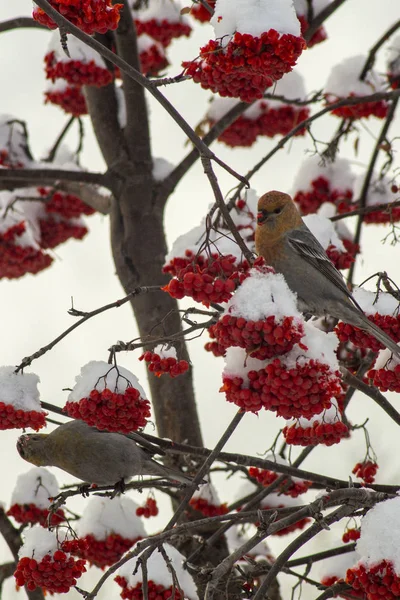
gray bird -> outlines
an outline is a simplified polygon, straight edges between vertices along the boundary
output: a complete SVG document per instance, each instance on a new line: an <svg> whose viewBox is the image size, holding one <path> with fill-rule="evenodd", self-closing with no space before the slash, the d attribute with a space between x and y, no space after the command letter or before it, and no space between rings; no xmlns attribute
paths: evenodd
<svg viewBox="0 0 400 600"><path fill-rule="evenodd" d="M193 481L177 470L160 464L152 459L153 452L146 448L141 448L135 441L123 434L101 431L80 420L73 420L58 427L49 434L25 434L20 436L17 442L17 450L23 459L37 466L55 466L86 482L103 486L112 485L135 476L153 475L188 484Z"/></svg>

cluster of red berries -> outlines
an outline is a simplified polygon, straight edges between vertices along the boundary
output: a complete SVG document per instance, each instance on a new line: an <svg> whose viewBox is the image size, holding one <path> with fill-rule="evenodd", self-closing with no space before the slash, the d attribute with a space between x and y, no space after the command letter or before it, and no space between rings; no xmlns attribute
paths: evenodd
<svg viewBox="0 0 400 600"><path fill-rule="evenodd" d="M6 168L14 169L17 168L23 168L24 166L23 162L18 161L14 161L10 156L8 151L4 149L0 149L0 165Z"/></svg>
<svg viewBox="0 0 400 600"><path fill-rule="evenodd" d="M31 246L22 246L18 244L18 237L22 236L26 230L25 222L21 222L11 227L6 231L0 235L0 278L7 278L11 279L18 278L28 273L35 274L51 265L53 259L48 255L42 252L42 250Z"/></svg>
<svg viewBox="0 0 400 600"><path fill-rule="evenodd" d="M331 184L327 178L323 176L319 176L310 183L310 191L298 191L293 198L295 203L298 205L300 210L303 215L306 215L317 212L317 211L323 203L327 202L335 204L338 208L339 212L346 212L348 206L351 202L353 198L353 192L350 188L342 191L332 188Z"/></svg>
<svg viewBox="0 0 400 600"><path fill-rule="evenodd" d="M357 104L337 108L331 111L332 114L345 119L358 119L367 118L371 116L374 116L380 119L386 118L388 110L388 104L383 100L376 101ZM333 98L330 94L328 104L337 102L343 98L337 97ZM351 93L346 98L353 98L357 97L357 94Z"/></svg>
<svg viewBox="0 0 400 600"><path fill-rule="evenodd" d="M40 234L41 237L40 246L45 249L52 249L63 243L69 239L81 239L88 233L88 229L83 225L57 216L45 218L39 220Z"/></svg>
<svg viewBox="0 0 400 600"><path fill-rule="evenodd" d="M215 505L210 503L207 499L199 497L195 497L190 500L189 504L193 508L201 513L206 517L220 516L228 513L228 507L226 502L220 505Z"/></svg>
<svg viewBox="0 0 400 600"><path fill-rule="evenodd" d="M322 444L328 446L339 443L343 438L347 438L349 435L348 427L340 420L330 423L326 423L322 421L315 420L312 425L308 427L304 427L295 424L290 426L285 426L283 430L284 437L287 444L305 446Z"/></svg>
<svg viewBox="0 0 400 600"><path fill-rule="evenodd" d="M192 29L188 24L180 21L172 22L166 19L159 20L155 19L151 19L146 21L141 21L138 17L135 22L138 35L147 34L160 43L165 47L169 46L173 38L178 38L184 36L188 37L191 33Z"/></svg>
<svg viewBox="0 0 400 600"><path fill-rule="evenodd" d="M156 75L167 67L169 66L169 62L165 55L156 44L155 44L140 52L140 58L141 72L146 75Z"/></svg>
<svg viewBox="0 0 400 600"><path fill-rule="evenodd" d="M203 272L215 276L223 276L227 278L234 274L238 268L236 256L230 255L221 256L217 252L206 256L202 254L194 254L193 251L186 249L184 257L175 257L163 267L163 272L168 273L173 276L181 277L187 272L186 267L198 267ZM247 262L239 266L243 268L248 267Z"/></svg>
<svg viewBox="0 0 400 600"><path fill-rule="evenodd" d="M225 46L221 45L220 41L211 40L201 49L199 58L191 62L183 62L186 74L191 76L196 83L200 83L204 89L211 89L214 93L218 93L222 96L237 97L246 102L252 102L257 99L261 99L266 88L270 87L286 73L291 71L301 53L306 46L303 38L288 34L281 35L273 28L257 37L248 34L236 32L229 43Z"/></svg>
<svg viewBox="0 0 400 600"><path fill-rule="evenodd" d="M192 5L190 13L194 18L203 23L210 21L212 15L200 2L196 2L198 3ZM214 10L216 1L216 0L207 0L208 5Z"/></svg>
<svg viewBox="0 0 400 600"><path fill-rule="evenodd" d="M293 317L285 317L280 321L276 321L275 316L269 316L264 319L256 321L248 320L244 318L226 314L213 326L213 332L220 347L227 347L237 346L244 348L251 357L262 360L288 353L300 340L304 334L304 329L300 322L296 323Z"/></svg>
<svg viewBox="0 0 400 600"><path fill-rule="evenodd" d="M42 187L38 188L40 196L48 198L45 206L46 213L55 213L67 219L80 217L82 215L88 216L94 214L95 210L91 207L83 202L78 196L60 191L53 191L47 188Z"/></svg>
<svg viewBox="0 0 400 600"><path fill-rule="evenodd" d="M366 213L363 217L363 221L367 224L383 224L396 223L400 221L400 207L398 206L391 207L389 203L387 208L383 210L379 210L373 211Z"/></svg>
<svg viewBox="0 0 400 600"><path fill-rule="evenodd" d="M24 557L19 560L14 575L17 584L20 588L25 585L29 591L34 591L37 587L42 588L51 593L67 593L71 587L75 586L79 577L86 571L85 560L80 559L76 560L61 550L57 550L51 557L48 553L39 561L29 557Z"/></svg>
<svg viewBox="0 0 400 600"><path fill-rule="evenodd" d="M149 518L158 515L159 511L157 504L155 499L151 497L147 497L146 501L144 506L141 506L136 509L136 515L140 517Z"/></svg>
<svg viewBox="0 0 400 600"><path fill-rule="evenodd" d="M226 348L220 345L218 341L207 342L204 346L205 350L212 353L216 357L224 357L226 353ZM216 341L215 329L215 325L211 325L208 329L208 333L211 339Z"/></svg>
<svg viewBox="0 0 400 600"><path fill-rule="evenodd" d="M31 428L37 431L46 425L45 412L32 410L28 411L14 408L13 406L0 401L0 430Z"/></svg>
<svg viewBox="0 0 400 600"><path fill-rule="evenodd" d="M88 114L86 102L80 86L68 85L61 89L56 89L45 91L45 104L50 103L59 106L67 113L77 117Z"/></svg>
<svg viewBox="0 0 400 600"><path fill-rule="evenodd" d="M236 277L232 276L227 279L210 275L205 268L203 271L199 266L187 266L181 273L179 277L173 279L165 286L162 289L170 294L172 298L181 299L186 296L192 297L196 301L208 306L213 302L227 302L236 288Z"/></svg>
<svg viewBox="0 0 400 600"><path fill-rule="evenodd" d="M93 535L89 534L79 540L75 540L71 543L76 544L73 548L68 546L70 552L76 556L86 559L89 563L103 569L116 563L141 537L136 538L132 540L123 537L118 534L112 533L103 540L96 539Z"/></svg>
<svg viewBox="0 0 400 600"><path fill-rule="evenodd" d="M184 600L184 594L174 586L167 588L160 584L157 584L151 580L148 580L147 585L147 597L156 600ZM120 576L115 576L115 582L122 587L121 596L122 600L142 600L146 597L143 591L143 582L138 582L134 587L130 587L126 579Z"/></svg>
<svg viewBox="0 0 400 600"><path fill-rule="evenodd" d="M327 587L330 587L337 583L345 583L343 578L338 577L333 575L334 576L326 576L321 579L321 584ZM363 591L349 590L351 594L352 598L358 598L361 600L367 600ZM347 595L338 595L334 596L346 600L350 597Z"/></svg>
<svg viewBox="0 0 400 600"><path fill-rule="evenodd" d="M310 48L317 44L321 43L327 39L327 33L324 27L320 26L315 32L307 43L307 47ZM304 15L297 17L300 23L301 29L301 34L304 36L309 27L309 23Z"/></svg>
<svg viewBox="0 0 400 600"><path fill-rule="evenodd" d="M304 493L308 490L312 483L304 480L297 481L290 479L285 479L280 485L277 492L295 498ZM260 469L255 467L250 467L248 470L250 477L256 479L259 484L266 487L275 481L279 475L273 471Z"/></svg>
<svg viewBox="0 0 400 600"><path fill-rule="evenodd" d="M79 86L88 85L101 87L110 84L114 78L113 73L109 70L96 64L93 60L86 62L79 60L58 61L55 52L51 51L44 57L46 78L50 79L54 82L57 79L62 78L70 84Z"/></svg>
<svg viewBox="0 0 400 600"><path fill-rule="evenodd" d="M218 140L230 147L249 147L253 145L260 134L257 120L244 117L246 116L241 115L218 136ZM209 123L211 127L215 124L215 121L209 119Z"/></svg>
<svg viewBox="0 0 400 600"><path fill-rule="evenodd" d="M113 4L111 0L49 0L50 5L73 24L86 33L90 35L97 33L103 34L110 30L115 30L118 25L123 4ZM40 23L50 29L56 29L57 25L41 8L35 7L33 11L33 18Z"/></svg>
<svg viewBox="0 0 400 600"><path fill-rule="evenodd" d="M387 75L388 80L390 85L392 89L397 90L400 86L400 73L398 72L394 73L392 72L388 72Z"/></svg>
<svg viewBox="0 0 400 600"><path fill-rule="evenodd" d="M276 412L278 416L286 418L297 418L301 417L310 418L315 415L330 407L332 397L337 397L341 392L339 374L332 372L328 366L312 359L304 364L289 369L277 357L264 368L257 371L253 370L247 373L248 380L248 387L243 387L243 378L224 376L221 391L225 392L227 400L236 404L246 411L257 412L262 407Z"/></svg>
<svg viewBox="0 0 400 600"><path fill-rule="evenodd" d="M91 426L94 426L101 430L107 430L113 432L128 433L139 429L145 427L147 420L151 414L149 401L141 397L139 391L133 387L127 387L124 393L114 393L107 388L101 391L94 389L90 392L89 397L80 399L78 402L74 401L68 401L63 410L71 417L83 420Z"/></svg>
<svg viewBox="0 0 400 600"><path fill-rule="evenodd" d="M25 524L30 524L32 525L37 523L44 527L52 526L53 527L58 525L65 520L65 515L63 510L59 509L55 512L50 513L49 510L40 508L33 503L28 504L13 504L7 512L7 516L12 516L18 523Z"/></svg>
<svg viewBox="0 0 400 600"><path fill-rule="evenodd" d="M270 535L272 535L280 537L288 534L298 530L302 530L311 520L311 519L307 517L300 520L293 524L283 528L278 531ZM269 507L269 506L263 504L263 509L276 508L284 508L284 505L282 504L278 506ZM279 523L279 520L284 517L277 517L273 523Z"/></svg>
<svg viewBox="0 0 400 600"><path fill-rule="evenodd" d="M400 596L400 578L396 573L391 562L383 559L381 562L374 565L365 566L360 564L347 570L346 577L346 582L358 593L364 594L361 597L367 600L397 600Z"/></svg>
<svg viewBox="0 0 400 600"><path fill-rule="evenodd" d="M139 360L144 360L148 365L149 370L159 377L164 374L168 374L172 379L186 372L189 368L189 363L185 360L176 361L178 360L171 356L163 358L158 354L147 350L144 354L139 357Z"/></svg>
<svg viewBox="0 0 400 600"><path fill-rule="evenodd" d="M356 256L360 251L360 246L349 239L342 239L342 242L345 247L345 251L340 251L335 245L331 245L326 249L326 253L331 261L337 269L348 269L354 261Z"/></svg>
<svg viewBox="0 0 400 600"><path fill-rule="evenodd" d="M349 543L351 541L357 541L360 537L361 534L359 529L351 528L350 529L346 529L342 537L342 541L345 543Z"/></svg>
<svg viewBox="0 0 400 600"><path fill-rule="evenodd" d="M400 392L400 364L393 364L389 363L386 368L376 369L372 369L368 372L367 377L371 380L373 385L378 388L382 391L389 391Z"/></svg>
<svg viewBox="0 0 400 600"><path fill-rule="evenodd" d="M348 341L361 348L368 348L376 352L386 347L382 344L371 335L354 326L346 323L340 322L336 327L335 331L338 337L341 342L348 342ZM392 338L396 343L400 342L400 316L384 315L377 313L371 315L367 315L368 319L376 325Z"/></svg>
<svg viewBox="0 0 400 600"><path fill-rule="evenodd" d="M365 484L372 484L375 480L375 476L377 472L378 468L378 464L370 460L365 460L365 461L357 463L351 472L361 479L362 479Z"/></svg>

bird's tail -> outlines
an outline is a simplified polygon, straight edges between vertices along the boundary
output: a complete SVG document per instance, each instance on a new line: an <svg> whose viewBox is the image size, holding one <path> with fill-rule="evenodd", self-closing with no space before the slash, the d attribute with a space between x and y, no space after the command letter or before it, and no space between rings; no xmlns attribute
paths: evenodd
<svg viewBox="0 0 400 600"><path fill-rule="evenodd" d="M146 473L150 475L154 475L164 477L170 480L178 481L182 483L188 484L192 483L192 478L185 476L182 472L177 469L161 464L149 458L146 462Z"/></svg>
<svg viewBox="0 0 400 600"><path fill-rule="evenodd" d="M399 358L400 358L400 346L381 329L374 323L369 320L364 314L357 311L357 319L352 321L348 318L348 322L353 324L363 330L372 335L387 348ZM355 316L355 313L352 314Z"/></svg>

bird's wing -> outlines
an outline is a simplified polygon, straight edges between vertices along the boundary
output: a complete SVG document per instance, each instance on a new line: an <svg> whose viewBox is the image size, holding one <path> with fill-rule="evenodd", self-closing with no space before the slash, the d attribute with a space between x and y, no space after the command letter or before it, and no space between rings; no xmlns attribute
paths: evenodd
<svg viewBox="0 0 400 600"><path fill-rule="evenodd" d="M329 280L335 285L362 311L361 307L357 303L346 286L345 282L341 274L334 266L328 257L324 249L306 225L295 230L291 230L288 234L287 239L289 245L301 258L305 260L324 275Z"/></svg>
<svg viewBox="0 0 400 600"><path fill-rule="evenodd" d="M128 434L114 432L118 435L122 435L127 438L133 441L143 450L150 456L154 456L155 454L163 456L165 453L161 448L154 443L150 442L144 438L137 432L132 432ZM100 434L110 434L110 432L106 430L100 430L93 428L95 433Z"/></svg>

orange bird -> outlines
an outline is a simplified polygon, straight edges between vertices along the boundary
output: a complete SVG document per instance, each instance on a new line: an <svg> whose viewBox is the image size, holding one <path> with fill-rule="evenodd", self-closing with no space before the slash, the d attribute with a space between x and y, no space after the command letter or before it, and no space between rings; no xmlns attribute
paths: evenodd
<svg viewBox="0 0 400 600"><path fill-rule="evenodd" d="M372 335L395 354L400 357L400 347L385 333L368 319L347 288L341 273L335 268L322 247L303 221L292 199L288 194L277 191L270 191L263 195L258 201L257 226L255 236L256 250L275 271L282 274L291 290L296 292L300 311L318 316L330 315L359 328Z"/></svg>

